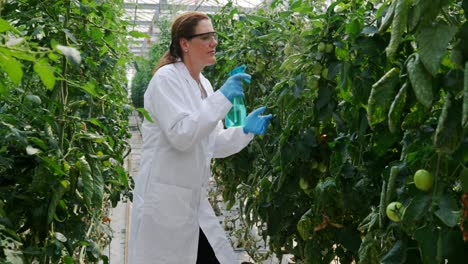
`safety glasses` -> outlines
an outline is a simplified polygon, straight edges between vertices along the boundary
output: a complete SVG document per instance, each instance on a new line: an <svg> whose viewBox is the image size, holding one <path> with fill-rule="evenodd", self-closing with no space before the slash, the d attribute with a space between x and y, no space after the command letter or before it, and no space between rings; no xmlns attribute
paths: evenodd
<svg viewBox="0 0 468 264"><path fill-rule="evenodd" d="M190 40L194 38L198 38L203 41L205 42L209 42L213 40L217 41L218 39L217 33L215 32L207 32L205 33L195 34L187 37L189 38L186 39Z"/></svg>

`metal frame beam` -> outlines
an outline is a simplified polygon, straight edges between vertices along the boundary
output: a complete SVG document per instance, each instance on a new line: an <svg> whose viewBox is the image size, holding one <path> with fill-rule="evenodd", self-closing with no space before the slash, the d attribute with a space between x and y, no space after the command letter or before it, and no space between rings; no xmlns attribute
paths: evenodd
<svg viewBox="0 0 468 264"><path fill-rule="evenodd" d="M127 13L138 13L138 10L146 10L146 14L149 11L153 11L153 17L149 20L143 20L140 18L137 20L129 21L131 25L148 27L148 32L143 32L150 34L152 38L157 37L158 33L153 32L153 27L160 17L167 14L167 11L173 10L174 11L190 11L213 12L220 10L223 6L199 5L169 4L167 2L167 0L160 0L160 3L124 3L124 8L127 9ZM134 40L139 43L135 45L131 45L134 49L138 44L138 51L132 49L134 54L144 54L147 52L148 48L145 42L147 40ZM254 10L256 8L251 8L237 7L240 9L247 12Z"/></svg>
<svg viewBox="0 0 468 264"><path fill-rule="evenodd" d="M135 8L135 6L139 9L160 10L168 10L172 9L179 10L195 10L205 12L211 12L219 10L221 8L218 6L214 6L192 5L185 5L163 4L143 4L129 3L125 3L125 8L127 9L131 9Z"/></svg>

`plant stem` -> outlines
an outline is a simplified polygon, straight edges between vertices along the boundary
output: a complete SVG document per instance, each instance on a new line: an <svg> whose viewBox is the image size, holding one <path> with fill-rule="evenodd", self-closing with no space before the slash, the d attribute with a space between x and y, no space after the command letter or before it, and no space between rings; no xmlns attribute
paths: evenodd
<svg viewBox="0 0 468 264"><path fill-rule="evenodd" d="M0 0L0 16L1 18L2 9L3 11L4 0Z"/></svg>
<svg viewBox="0 0 468 264"><path fill-rule="evenodd" d="M82 246L79 254L79 263L84 263L83 259L81 258L83 258L86 247L87 246ZM86 237L87 239L90 235L93 228L93 223L94 222L90 221L90 225L86 233Z"/></svg>
<svg viewBox="0 0 468 264"><path fill-rule="evenodd" d="M68 85L66 81L68 69L67 59L63 58L62 62L63 66L62 74L64 79L61 83L59 99L60 100L59 113L60 120L59 123L59 144L61 153L64 153L64 144L65 124L64 119L66 107L68 99ZM67 28L71 9L70 5L70 1L65 1L64 4L67 9L63 24L63 28ZM65 33L64 38L64 43L67 43L67 37Z"/></svg>
<svg viewBox="0 0 468 264"><path fill-rule="evenodd" d="M434 184L432 198L432 207L435 207L436 205L435 201L434 203L434 198L436 197L438 189L438 183L439 173L441 158L442 155L439 151L438 155L436 169L434 177ZM437 198L436 200L438 200Z"/></svg>

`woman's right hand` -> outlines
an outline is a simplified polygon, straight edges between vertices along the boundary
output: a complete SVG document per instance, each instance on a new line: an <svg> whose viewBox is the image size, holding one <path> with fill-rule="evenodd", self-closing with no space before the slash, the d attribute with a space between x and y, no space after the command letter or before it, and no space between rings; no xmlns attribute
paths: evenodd
<svg viewBox="0 0 468 264"><path fill-rule="evenodd" d="M258 108L252 112L247 116L245 125L243 128L244 133L252 133L256 135L261 135L265 134L271 118L273 117L272 114L266 115L265 116L261 115L266 109L265 105L262 107Z"/></svg>
<svg viewBox="0 0 468 264"><path fill-rule="evenodd" d="M242 86L242 80L249 82L251 78L252 77L248 74L244 73L237 73L228 78L225 83L224 83L220 89L220 90L227 99L232 103L234 98L239 96L244 97L244 94Z"/></svg>

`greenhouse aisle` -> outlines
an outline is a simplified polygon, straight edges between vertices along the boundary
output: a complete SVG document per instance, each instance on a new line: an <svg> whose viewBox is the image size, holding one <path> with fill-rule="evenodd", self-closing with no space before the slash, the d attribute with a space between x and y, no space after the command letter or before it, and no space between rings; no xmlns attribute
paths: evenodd
<svg viewBox="0 0 468 264"><path fill-rule="evenodd" d="M120 202L117 207L112 209L110 215L111 223L110 223L114 236L108 249L106 249L106 254L109 256L110 264L127 264L126 257L128 252L126 246L128 237L127 237L130 221L131 207L131 203L127 203ZM137 114L135 114L130 117L129 124L129 128L131 132L131 137L129 140L131 151L127 157L125 162L125 166L131 177L136 177L138 170L140 160L141 144L141 139L140 126L141 122ZM230 211L225 211L222 201L217 199L217 206L215 209L219 215L220 223L223 224L225 219L231 219L235 218L236 211L235 208ZM254 262L242 248L234 248L239 257L239 263L246 262ZM265 261L260 264L287 264L289 257L285 255L280 263L275 257ZM230 236L231 241L236 241L235 237ZM228 236L233 233L233 231L229 231ZM267 251L264 249L260 251Z"/></svg>

